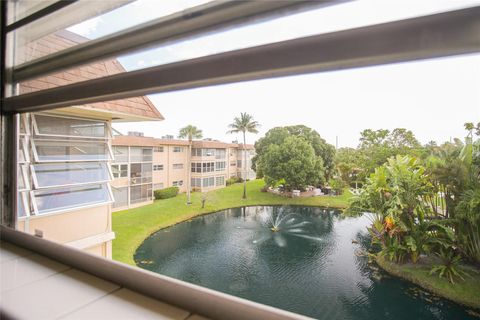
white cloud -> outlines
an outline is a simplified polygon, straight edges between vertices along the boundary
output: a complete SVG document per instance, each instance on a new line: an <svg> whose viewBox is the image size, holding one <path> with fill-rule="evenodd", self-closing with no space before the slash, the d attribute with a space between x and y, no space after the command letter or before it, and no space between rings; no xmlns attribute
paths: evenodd
<svg viewBox="0 0 480 320"><path fill-rule="evenodd" d="M103 18L100 16L101 17L96 17L85 21L69 28L67 30L88 38L92 38L89 36L98 30L99 25L104 24Z"/></svg>

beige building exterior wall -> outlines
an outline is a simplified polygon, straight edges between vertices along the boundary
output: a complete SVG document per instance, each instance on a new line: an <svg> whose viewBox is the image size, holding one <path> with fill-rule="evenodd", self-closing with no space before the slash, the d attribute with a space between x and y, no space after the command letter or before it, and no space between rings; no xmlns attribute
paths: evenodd
<svg viewBox="0 0 480 320"><path fill-rule="evenodd" d="M152 161L152 192L157 189L161 188L165 188L173 186L175 181L182 181L183 185L177 185L179 188L179 192L187 192L187 182L189 173L191 167L188 161L188 142L184 140L172 140L158 139L140 136L119 136L113 140L113 145L117 147L133 147L152 148L153 152ZM225 187L227 179L241 175L240 169L237 165L237 161L241 154L240 145L236 144L232 144L215 141L194 141L192 148L222 149L225 150L225 158L221 159L217 159L215 154L202 156L192 155L191 159L191 163L220 162L225 162L225 169L220 171L206 172L191 172L189 177L202 179L212 177L214 180L214 185L206 187L202 184L201 188L192 186L192 191L200 191L204 192ZM117 178L111 183L115 187L123 187L129 185L129 178ZM146 201L139 203L131 204L126 206L113 208L113 211L117 211L145 205L153 201ZM223 177L223 184L217 185L217 177ZM163 165L163 170L155 170L155 166ZM179 169L173 166L180 163L183 167ZM181 148L182 152L174 152L175 148ZM253 174L250 173L250 179L255 178L255 174L252 170ZM249 150L253 150L253 146L248 146ZM251 156L250 151L249 154L249 163Z"/></svg>
<svg viewBox="0 0 480 320"><path fill-rule="evenodd" d="M94 253L95 253L107 258L111 258L111 242L114 237L111 226L111 206L111 204L94 207L77 209L72 211L19 218L17 229L32 234L42 234L43 238L49 240L68 245Z"/></svg>

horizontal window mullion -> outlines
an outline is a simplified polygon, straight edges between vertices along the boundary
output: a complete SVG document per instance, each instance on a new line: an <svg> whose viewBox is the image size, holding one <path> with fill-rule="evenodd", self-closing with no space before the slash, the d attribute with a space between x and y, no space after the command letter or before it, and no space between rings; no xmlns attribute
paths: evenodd
<svg viewBox="0 0 480 320"><path fill-rule="evenodd" d="M96 183L98 184L74 185L76 186L42 189L31 191L32 200L35 210L36 215L46 214L56 212L60 212L68 210L73 210L95 205L109 204L113 201L108 183Z"/></svg>
<svg viewBox="0 0 480 320"><path fill-rule="evenodd" d="M460 10L324 34L228 52L106 77L13 97L5 98L5 112L27 112L131 97L156 93L228 83L308 73L337 70L471 53L480 52L480 42L478 38L480 31L480 6Z"/></svg>
<svg viewBox="0 0 480 320"><path fill-rule="evenodd" d="M316 1L294 0L283 0L281 1L214 1L134 26L107 36L81 44L17 66L13 71L14 81L22 81L97 61L104 59L113 58L123 54L130 54L146 48L166 42L170 43L174 40L181 39L209 31L246 24L253 22L258 22L260 18L273 18L283 15L295 13L310 8L345 2L344 1L320 0Z"/></svg>
<svg viewBox="0 0 480 320"><path fill-rule="evenodd" d="M34 164L30 166L35 188L40 189L90 184L97 184L106 183L112 181L112 177L107 163L97 162L94 163L90 162L79 162L77 163L42 164ZM63 179L65 181L58 182Z"/></svg>
<svg viewBox="0 0 480 320"><path fill-rule="evenodd" d="M6 32L10 32L20 28L28 24L38 20L45 17L66 7L79 0L58 0L58 1L27 16L6 26Z"/></svg>

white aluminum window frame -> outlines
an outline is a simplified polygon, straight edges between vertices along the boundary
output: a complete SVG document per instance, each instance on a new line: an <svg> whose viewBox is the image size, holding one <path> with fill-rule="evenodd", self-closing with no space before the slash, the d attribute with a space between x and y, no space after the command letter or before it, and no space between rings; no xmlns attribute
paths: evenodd
<svg viewBox="0 0 480 320"><path fill-rule="evenodd" d="M124 178L128 178L129 176L129 164L127 163L112 163L108 166L110 171L110 172L112 179L112 180L117 179ZM116 177L113 175L113 171L112 167L115 166L123 166L123 165L127 166L126 174L127 175L123 177L123 176ZM123 172L122 171L119 167L119 172Z"/></svg>
<svg viewBox="0 0 480 320"><path fill-rule="evenodd" d="M106 140L111 139L111 127L109 127L109 121L95 120L79 117L72 117L61 115L55 115L45 114L41 113L43 114L38 114L38 116L42 116L54 118L60 118L77 120L81 120L93 122L100 122L104 123L105 127L105 133L104 137L84 136L69 135L61 134L50 134L40 133L37 122L35 114L31 114L34 132L35 136L44 137L59 137L57 138L65 137L77 139L85 139Z"/></svg>
<svg viewBox="0 0 480 320"><path fill-rule="evenodd" d="M25 130L26 131L22 133L19 127L19 133L21 139L21 136L30 136L31 134L30 127L28 121L27 114L20 114L20 122L22 122Z"/></svg>
<svg viewBox="0 0 480 320"><path fill-rule="evenodd" d="M40 190L54 188L77 186L93 184L100 184L112 182L114 178L109 164L107 163L102 161L98 161L98 163L105 165L105 166L107 170L109 179L105 180L93 181L85 182L73 183L58 185L40 186L38 180L35 168L35 164L30 164L30 168L32 175L33 184L36 190ZM77 162L64 162L62 163L69 164L73 164L77 163L78 164L83 162L85 161L79 161ZM38 163L41 164L48 164L46 163Z"/></svg>
<svg viewBox="0 0 480 320"><path fill-rule="evenodd" d="M164 165L162 164L154 164L153 167L153 171L163 171L164 169Z"/></svg>
<svg viewBox="0 0 480 320"><path fill-rule="evenodd" d="M24 184L25 188L20 189L19 187L17 191L20 192L28 191L31 189L28 177L27 170L27 165L25 164L19 164L20 174L21 178L24 182Z"/></svg>
<svg viewBox="0 0 480 320"><path fill-rule="evenodd" d="M30 136L26 135L24 136L19 138L19 151L21 151L22 152L24 156L24 160L22 161L19 160L18 163L23 164L29 163L30 161L30 157L28 145L30 140Z"/></svg>
<svg viewBox="0 0 480 320"><path fill-rule="evenodd" d="M32 191L27 190L25 191L19 191L18 194L20 195L21 201L23 205L25 212L25 216L19 217L20 219L24 219L31 216L31 212L30 207L28 203L27 197L30 197L30 192ZM17 213L18 215L18 212Z"/></svg>
<svg viewBox="0 0 480 320"><path fill-rule="evenodd" d="M114 201L113 192L112 192L110 183L102 183L107 187L107 191L111 200L99 203L84 204L67 208L64 208L52 210L43 213L39 213L38 207L35 196L35 190L32 190L29 192L35 216L45 216L65 213L79 210L103 206L112 204ZM37 191L42 191L50 189L56 189L54 188L50 188L46 189L39 190ZM95 183L94 186L99 184ZM89 185L84 185L87 186Z"/></svg>
<svg viewBox="0 0 480 320"><path fill-rule="evenodd" d="M54 163L77 162L108 162L113 161L113 152L110 143L106 142L100 143L106 145L107 153L107 159L80 159L82 160L74 159L66 159L54 160L50 159L44 160L40 160L38 154L35 141L58 142L67 142L72 144L77 143L92 143L95 141L81 140L65 140L59 139L51 140L35 139L31 140L32 149L35 161L39 163ZM94 142L97 143L101 142L101 140Z"/></svg>

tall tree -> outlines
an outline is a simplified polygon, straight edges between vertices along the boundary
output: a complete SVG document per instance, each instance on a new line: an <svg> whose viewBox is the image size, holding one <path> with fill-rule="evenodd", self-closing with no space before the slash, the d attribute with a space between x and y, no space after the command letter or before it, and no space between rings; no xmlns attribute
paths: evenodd
<svg viewBox="0 0 480 320"><path fill-rule="evenodd" d="M243 143L244 161L243 165L245 176L243 177L244 183L243 198L246 199L246 182L247 164L246 141L246 132L253 133L258 133L258 128L261 126L258 122L254 120L252 116L246 113L241 113L239 117L234 117L234 122L229 125L230 130L226 133L234 134L232 133L238 133L242 132L243 136Z"/></svg>
<svg viewBox="0 0 480 320"><path fill-rule="evenodd" d="M188 155L188 163L187 170L188 174L187 183L187 205L191 204L191 163L192 143L193 139L198 139L202 138L202 130L201 130L196 127L191 125L187 125L187 126L180 129L178 137L181 139L188 139L189 143Z"/></svg>
<svg viewBox="0 0 480 320"><path fill-rule="evenodd" d="M312 146L315 152L315 155L321 157L323 161L324 170L323 174L327 180L332 176L335 165L334 161L335 155L335 148L329 144L319 135L317 131L303 125L297 125L295 126L276 127L269 130L264 137L258 140L255 144L256 155L252 160L252 166L257 172L257 176L262 177L263 173L261 168L257 167L257 163L260 159L267 151L268 147L271 145L280 145L289 137L293 136L302 138Z"/></svg>
<svg viewBox="0 0 480 320"><path fill-rule="evenodd" d="M261 158L258 165L264 173L266 185L273 186L282 180L286 190L303 190L309 185L316 185L324 181L324 174L325 170L323 166L323 161L321 157L315 155L315 151L311 144L303 137L289 136L280 144L271 144Z"/></svg>

